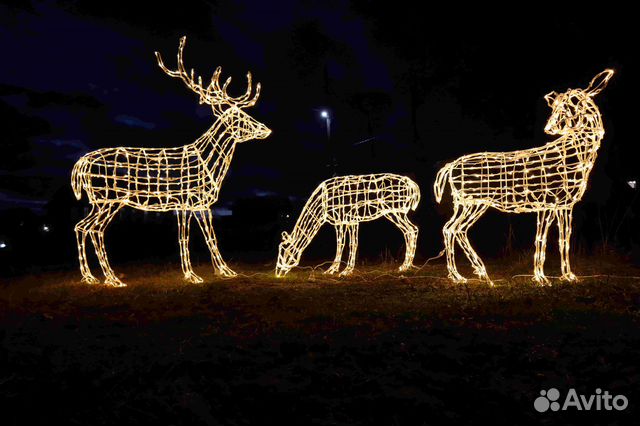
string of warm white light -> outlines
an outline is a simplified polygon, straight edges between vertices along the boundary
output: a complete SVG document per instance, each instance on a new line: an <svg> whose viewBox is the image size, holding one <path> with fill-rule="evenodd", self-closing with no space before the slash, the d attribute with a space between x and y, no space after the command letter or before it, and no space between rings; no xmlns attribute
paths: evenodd
<svg viewBox="0 0 640 426"><path fill-rule="evenodd" d="M455 242L459 244L479 277L490 282L484 264L472 247L467 236L467 231L490 206L506 213L537 213L537 226L534 262L534 280L542 284L549 283L543 271L548 230L553 221L557 221L561 259L562 279L572 281L576 279L570 268L569 256L573 205L581 199L586 189L589 175L597 156L597 152L604 134L601 113L592 98L604 89L613 74L613 70L608 69L595 76L586 89L571 89L561 94L551 92L544 97L553 111L545 127L545 132L559 137L543 146L524 150L510 152L480 153L465 155L447 164L438 172L434 186L437 202L441 201L445 185L449 184L453 199L453 215L443 229L449 277L459 283L466 280L457 270L454 254Z"/></svg>
<svg viewBox="0 0 640 426"><path fill-rule="evenodd" d="M321 183L312 194L303 209L291 234L283 232L276 268L276 276L283 276L291 269L299 264L302 253L312 240L322 225L327 222L333 225L336 231L337 247L335 259L326 273L333 274L339 271L346 237L349 236L349 252L347 265L340 275L350 275L354 269L358 243L358 235L359 223L385 217L397 226L403 233L406 246L405 260L400 267L401 272L411 267L415 253L418 229L407 217L408 211L416 209L420 199L420 191L418 185L407 177L393 174L371 174L369 175L353 175L331 178Z"/></svg>
<svg viewBox="0 0 640 426"><path fill-rule="evenodd" d="M84 282L91 284L98 282L89 269L86 253L86 238L90 235L105 278L105 284L116 286L125 285L117 277L109 264L104 242L104 232L116 213L125 206L147 211L176 211L178 217L181 264L185 279L191 282L203 282L192 270L189 253L189 228L191 217L195 216L210 250L214 267L224 276L232 276L236 274L228 267L220 255L213 227L211 205L217 201L222 182L229 168L236 144L250 140L266 138L272 131L241 110L255 105L260 93L260 83L256 85L255 95L251 97L252 82L251 73L247 73L248 87L245 94L234 99L227 94L230 76L220 88L219 80L221 68L216 69L208 86L203 88L201 76L195 79L193 69L188 74L183 65L183 51L187 37L181 37L177 58L177 70L173 71L166 68L159 53L155 52L161 70L172 77L180 78L188 88L199 95L199 103L211 105L214 116L218 118L212 127L193 143L175 148L136 148L128 147L106 148L91 152L82 157L75 165L72 172L72 185L76 198L80 199L84 190L92 206L90 214L75 226L81 271Z"/></svg>

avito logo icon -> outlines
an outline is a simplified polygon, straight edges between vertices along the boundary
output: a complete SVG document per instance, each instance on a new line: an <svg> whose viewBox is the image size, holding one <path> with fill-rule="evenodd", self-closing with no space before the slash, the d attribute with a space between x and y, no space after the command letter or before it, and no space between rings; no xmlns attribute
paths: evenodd
<svg viewBox="0 0 640 426"><path fill-rule="evenodd" d="M612 411L613 410L621 411L626 409L628 405L628 399L622 395L613 395L606 391L602 392L599 388L595 390L595 394L588 395L578 394L575 389L571 388L566 395L562 404L560 402L561 395L559 390L555 388L551 388L547 390L541 390L539 395L534 402L534 407L536 411L543 413L549 410L553 411L566 410L573 408L579 411L600 410Z"/></svg>

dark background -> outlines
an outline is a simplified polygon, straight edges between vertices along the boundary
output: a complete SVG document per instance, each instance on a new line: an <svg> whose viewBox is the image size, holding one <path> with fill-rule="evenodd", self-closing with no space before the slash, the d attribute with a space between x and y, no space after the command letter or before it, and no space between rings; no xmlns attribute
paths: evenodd
<svg viewBox="0 0 640 426"><path fill-rule="evenodd" d="M123 424L224 425L272 424L363 425L491 424L498 425L637 424L640 383L640 261L637 193L627 182L640 179L636 164L638 79L637 13L614 3L560 5L556 2L516 2L513 7L463 3L334 1L142 2L114 0L5 2L0 5L0 375L1 424L119 425ZM362 225L359 273L346 280L298 269L277 281L272 273L281 230L290 230L308 195L333 172L327 165L334 150L337 173L397 172L409 175L422 186L422 202L412 218L421 227L416 264L441 251L441 227L451 214L450 198L435 204L431 185L440 166L461 155L481 151L506 151L543 145L549 138L542 130L550 112L543 95L587 85L593 76L610 66L617 73L597 99L607 131L585 197L575 208L572 263L580 282L538 286L523 274L531 273L534 215L505 215L489 210L469 234L496 284L449 282L443 259L404 275L380 273L381 261L404 256L401 233L385 220ZM231 95L242 94L248 69L263 86L261 99L248 113L274 130L270 138L239 145L214 210L222 254L241 275L231 280L215 279L197 226L192 226L192 258L206 285L183 285L179 264L175 216L122 209L107 233L107 247L115 270L129 285L119 289L80 283L73 227L87 209L86 197L75 201L70 188L70 169L81 155L97 148L116 146L174 147L190 143L212 125L212 115L182 83L163 74L152 53L159 50L171 68L182 35L188 35L184 64L207 76L220 64L224 77L232 75ZM630 398L626 411L535 412L532 401L550 387L591 396L597 388ZM336 237L326 225L302 257L309 264L332 259ZM547 257L549 276L559 273L554 229ZM332 145L328 145L321 109L332 113Z"/></svg>
<svg viewBox="0 0 640 426"><path fill-rule="evenodd" d="M224 76L234 76L230 94L241 94L245 88L244 74L249 69L264 88L257 106L247 111L274 131L268 139L240 145L214 210L223 256L233 262L274 262L280 231L291 228L305 200L318 183L332 175L331 152L336 152L336 173L398 172L412 177L422 186L422 203L413 217L421 229L417 260L432 256L441 249L440 228L451 212L449 203L435 204L431 187L437 170L448 160L477 151L505 151L541 145L550 139L542 131L550 111L542 97L548 92L586 86L595 74L610 66L617 72L598 100L607 132L584 200L575 208L574 250L591 254L605 247L640 260L637 192L626 182L639 179L636 162L638 78L635 15L622 7L564 7L536 2L512 7L429 6L419 12L412 3L349 1L132 2L119 0L106 2L84 1L3 2L0 6L0 128L0 265L3 273L20 274L44 269L77 267L73 228L88 204L74 199L69 186L71 167L82 154L101 147L122 146L172 147L192 142L214 122L209 107L198 105L197 96L159 70L152 52L160 50L169 68L174 66L179 36L188 35L184 64L205 76L221 64ZM160 259L178 260L175 216L123 210L108 231L108 248L114 262ZM509 216L490 211L474 228L470 235L482 256L495 257L532 248L535 219L531 215ZM361 259L372 260L403 255L401 234L390 224L379 222L361 227ZM333 251L333 232L326 226L305 255L305 259L330 259ZM192 239L194 260L207 261L208 255L200 236ZM329 145L321 109L330 110L332 133Z"/></svg>

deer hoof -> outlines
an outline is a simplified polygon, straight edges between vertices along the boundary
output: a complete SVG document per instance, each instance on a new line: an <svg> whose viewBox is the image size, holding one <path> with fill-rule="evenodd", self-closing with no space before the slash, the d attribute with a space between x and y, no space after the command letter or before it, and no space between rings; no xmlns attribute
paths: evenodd
<svg viewBox="0 0 640 426"><path fill-rule="evenodd" d="M404 264L399 267L399 272L404 272L413 269L418 269L417 267L412 264Z"/></svg>
<svg viewBox="0 0 640 426"><path fill-rule="evenodd" d="M340 277L344 277L349 276L353 273L353 268L350 269L348 268L344 270L339 274Z"/></svg>
<svg viewBox="0 0 640 426"><path fill-rule="evenodd" d="M565 281L572 282L577 282L578 279L577 279L576 275L570 272L571 273L563 274L561 278L561 279Z"/></svg>
<svg viewBox="0 0 640 426"><path fill-rule="evenodd" d="M107 277L105 280L104 284L108 286L117 287L126 287L127 285L121 281L121 280L116 277Z"/></svg>
<svg viewBox="0 0 640 426"><path fill-rule="evenodd" d="M337 273L339 269L339 265L337 266L333 266L333 265L325 271L324 270L324 274L333 274Z"/></svg>
<svg viewBox="0 0 640 426"><path fill-rule="evenodd" d="M191 283L198 284L203 282L203 279L194 273L192 272L190 272L186 274L185 273L184 278L185 280Z"/></svg>
<svg viewBox="0 0 640 426"><path fill-rule="evenodd" d="M449 274L448 278L454 282L459 284L466 283L467 281L467 279L463 277L463 276L456 272L457 273L449 273Z"/></svg>
<svg viewBox="0 0 640 426"><path fill-rule="evenodd" d="M542 274L536 274L535 276L534 274L533 281L536 283L541 286L550 286L550 282L548 278Z"/></svg>
<svg viewBox="0 0 640 426"><path fill-rule="evenodd" d="M480 277L478 278L486 282L490 287L494 287L495 285L486 272L487 271L480 271L475 273Z"/></svg>
<svg viewBox="0 0 640 426"><path fill-rule="evenodd" d="M237 273L235 272L227 266L226 265L222 267L221 267L219 271L219 274L224 277L230 278L238 276L237 275Z"/></svg>
<svg viewBox="0 0 640 426"><path fill-rule="evenodd" d="M82 278L81 282L86 284L91 285L99 284L99 280L93 276L91 275L87 275Z"/></svg>
<svg viewBox="0 0 640 426"><path fill-rule="evenodd" d="M485 269L483 268L476 268L475 270L474 268L474 273L479 277L477 278L484 280L488 280L488 275Z"/></svg>

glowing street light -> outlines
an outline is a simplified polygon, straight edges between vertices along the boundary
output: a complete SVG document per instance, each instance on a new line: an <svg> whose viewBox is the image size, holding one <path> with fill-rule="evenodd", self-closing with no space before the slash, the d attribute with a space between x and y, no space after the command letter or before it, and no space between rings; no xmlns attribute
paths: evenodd
<svg viewBox="0 0 640 426"><path fill-rule="evenodd" d="M327 142L330 152L330 164L327 166L331 168L331 176L334 177L336 176L336 163L335 152L334 148L331 144L331 117L329 111L323 108L320 113L321 118L325 120L327 135Z"/></svg>
<svg viewBox="0 0 640 426"><path fill-rule="evenodd" d="M320 116L324 119L325 119L327 134L327 139L328 143L330 142L331 122L331 118L329 112L326 110L322 110L320 114Z"/></svg>

